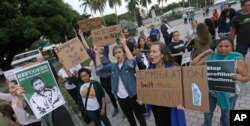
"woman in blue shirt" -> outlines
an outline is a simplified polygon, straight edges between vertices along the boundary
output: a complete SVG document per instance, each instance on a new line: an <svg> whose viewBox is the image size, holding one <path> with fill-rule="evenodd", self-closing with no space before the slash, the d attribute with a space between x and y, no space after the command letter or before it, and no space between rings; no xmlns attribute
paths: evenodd
<svg viewBox="0 0 250 126"><path fill-rule="evenodd" d="M134 73L135 73L136 62L134 59L132 54L127 46L125 36L121 37L121 45L118 45L113 48L113 54L116 59L117 59L117 63L112 63L104 66L102 65L100 60L99 49L98 47L94 49L94 50L96 54L96 60L97 70L101 71L102 72L111 73L111 88L112 92L116 97L117 95L118 102L123 112L127 118L130 125L131 126L136 126L136 121L133 114L134 113L141 126L146 126L146 121L143 115L141 110L141 106L137 103L136 98L137 100L136 89L136 82Z"/></svg>
<svg viewBox="0 0 250 126"><path fill-rule="evenodd" d="M244 59L243 55L237 52L233 52L233 40L230 38L223 38L218 41L217 46L217 53L215 53L211 50L210 49L203 52L195 58L193 60L191 63L193 65L200 65L205 64L205 61L218 60L235 60L237 63L237 69L236 73L232 78L238 81L245 82L249 81L249 79L247 65ZM236 93L218 92L214 91L210 91L209 94L210 112L206 113L204 113L204 126L211 126L212 124L213 113L217 104L219 105L221 109L221 113L220 124L222 126L229 126L229 115L230 109L234 109L237 98L237 94Z"/></svg>

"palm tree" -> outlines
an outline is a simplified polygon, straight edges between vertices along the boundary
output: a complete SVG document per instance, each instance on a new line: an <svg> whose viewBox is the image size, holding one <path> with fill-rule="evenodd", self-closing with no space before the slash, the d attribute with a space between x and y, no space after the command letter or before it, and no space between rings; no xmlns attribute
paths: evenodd
<svg viewBox="0 0 250 126"><path fill-rule="evenodd" d="M128 3L127 7L132 16L134 16L134 17L136 21L136 5L139 5L139 0L125 0L125 2L129 2Z"/></svg>
<svg viewBox="0 0 250 126"><path fill-rule="evenodd" d="M163 8L163 3L168 1L166 0L157 0L157 1L159 4L162 3L162 10Z"/></svg>
<svg viewBox="0 0 250 126"><path fill-rule="evenodd" d="M148 4L151 4L153 2L150 0L140 0L140 4L144 7L146 8L147 12L148 13L149 13L148 10Z"/></svg>
<svg viewBox="0 0 250 126"><path fill-rule="evenodd" d="M92 17L94 17L93 12L92 5L92 1L94 0L78 0L81 2L82 1L83 2L80 6L80 7L84 7L84 11L85 13L87 9L89 6L89 8L91 12Z"/></svg>
<svg viewBox="0 0 250 126"><path fill-rule="evenodd" d="M91 7L92 8L95 14L96 14L97 9L98 10L102 18L103 16L103 11L104 11L107 0L91 0L91 4L92 2ZM104 22L105 27L106 25L106 24L105 20L103 20Z"/></svg>
<svg viewBox="0 0 250 126"><path fill-rule="evenodd" d="M117 16L117 24L118 22L118 16L116 6L118 6L116 5L121 6L122 3L121 0L108 0L109 6L111 8L115 8L115 12Z"/></svg>

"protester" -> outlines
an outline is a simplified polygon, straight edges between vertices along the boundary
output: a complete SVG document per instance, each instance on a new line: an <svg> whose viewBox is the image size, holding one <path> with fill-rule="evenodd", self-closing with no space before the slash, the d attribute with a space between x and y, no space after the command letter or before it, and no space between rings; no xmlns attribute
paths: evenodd
<svg viewBox="0 0 250 126"><path fill-rule="evenodd" d="M186 12L184 12L182 16L182 17L184 20L184 24L187 24L187 20L188 16Z"/></svg>
<svg viewBox="0 0 250 126"><path fill-rule="evenodd" d="M173 56L175 60L175 62L179 64L180 65L181 65L182 57L183 52L184 54L186 47L185 49L185 44L183 40L180 40L180 33L178 31L174 31L173 34L173 39L172 41L168 46L171 52L172 52L171 56Z"/></svg>
<svg viewBox="0 0 250 126"><path fill-rule="evenodd" d="M218 20L218 33L220 38L224 37L229 36L230 32L230 28L231 24L229 9L224 9L221 13L221 14Z"/></svg>
<svg viewBox="0 0 250 126"><path fill-rule="evenodd" d="M219 15L217 11L217 9L215 9L213 10L212 19L213 23L215 28L217 28L218 24L218 21Z"/></svg>
<svg viewBox="0 0 250 126"><path fill-rule="evenodd" d="M150 33L149 31L150 36L155 36L157 39L158 41L160 38L160 31L159 30L155 28L153 24L151 24L150 27L151 28Z"/></svg>
<svg viewBox="0 0 250 126"><path fill-rule="evenodd" d="M189 41L197 35L197 28L196 30L197 26L197 23L198 25L197 20L193 20L191 23L191 27L186 31L185 38L187 42Z"/></svg>
<svg viewBox="0 0 250 126"><path fill-rule="evenodd" d="M119 112L118 106L116 102L115 96L112 94L111 89L111 74L109 73L105 73L98 71L96 71L96 75L100 77L100 81L102 86L110 98L112 104L114 108L114 113L113 111L112 117L116 116ZM101 58L101 62L103 66L110 64L112 62L109 59L109 46L104 46L104 48L101 48L100 53L99 51ZM85 40L81 31L79 31L79 34L81 38L85 49L86 49L88 54L93 61L95 66L96 66L96 55L97 55L94 51L94 49L89 47Z"/></svg>
<svg viewBox="0 0 250 126"><path fill-rule="evenodd" d="M233 75L233 79L238 81L245 82L249 81L248 71L246 61L245 63L244 57L240 53L234 52L233 51L234 46L233 41L232 39L228 38L223 38L218 41L217 48L217 53L216 53L209 49L205 51L192 60L191 64L194 65L201 65L205 64L205 61L222 60L232 60L237 61L237 70L234 76ZM235 105L238 95L235 93L220 92L214 91L209 91L209 96L210 112L206 113L204 113L204 126L212 126L213 113L216 107L216 104L220 106L221 110L220 125L223 126L229 126L230 118L229 114L231 109L234 109ZM238 85L236 85L236 89L239 89ZM235 91L238 92L240 91Z"/></svg>
<svg viewBox="0 0 250 126"><path fill-rule="evenodd" d="M172 39L172 28L168 23L168 22L167 18L163 18L165 19L162 19L162 25L160 26L163 37L165 41L165 44L168 45L171 43Z"/></svg>
<svg viewBox="0 0 250 126"><path fill-rule="evenodd" d="M241 2L241 6L242 10L241 13L236 16L235 17L232 22L231 31L231 36L235 37L236 34L237 36L236 43L237 41L236 47L236 51L240 53L244 56L246 55L248 50L250 46L249 42L250 38L250 34L249 36L250 30L250 20L249 22L250 16L250 0L242 0Z"/></svg>
<svg viewBox="0 0 250 126"><path fill-rule="evenodd" d="M24 95L18 95L17 92L17 82L13 80L8 83L9 92L11 93L4 93L0 92L0 99L10 102L11 102L11 106L13 110L20 125L21 126L41 126L41 120L36 118L33 114L29 114L24 108L26 106L28 106L28 104L26 104L25 99L23 96Z"/></svg>
<svg viewBox="0 0 250 126"><path fill-rule="evenodd" d="M121 38L121 45L118 45L113 48L113 54L117 60L117 63L112 63L104 66L102 65L100 60L99 49L95 50L96 54L96 60L97 70L101 71L102 72L111 73L111 84L112 92L116 97L117 95L118 102L123 112L127 118L130 125L131 126L136 126L136 121L133 114L134 113L141 126L146 126L146 122L141 110L141 106L136 102L137 97L136 92L136 82L134 73L135 73L136 62L135 61L132 54L127 46L126 42L126 38L122 37Z"/></svg>
<svg viewBox="0 0 250 126"><path fill-rule="evenodd" d="M57 74L59 78L59 82L64 84L65 88L67 91L71 96L74 100L76 104L78 103L77 98L77 90L76 86L77 87L75 82L73 81L75 73L77 73L80 68L81 68L83 67L79 64L77 65L66 72L68 70L66 70L62 67L58 72ZM61 62L59 58L59 64L60 62L62 66L63 65L62 62L62 60Z"/></svg>
<svg viewBox="0 0 250 126"><path fill-rule="evenodd" d="M212 39L215 40L216 34L215 27L213 22L212 19L208 18L207 17L204 21L205 24L208 30L212 36Z"/></svg>
<svg viewBox="0 0 250 126"><path fill-rule="evenodd" d="M234 20L232 19L237 15L237 11L233 8L231 8L231 4L230 4L226 2L224 5L224 9L229 9L230 20ZM243 1L244 1L245 0L243 0Z"/></svg>
<svg viewBox="0 0 250 126"><path fill-rule="evenodd" d="M159 106L155 105L151 105L152 111L154 115L155 121L155 125L158 126L186 126L185 113L184 113L182 105L178 105L177 108L167 107ZM175 63L174 59L171 55L169 51L170 51L164 43L159 42L155 42L151 47L149 57L151 65L150 64L149 69L161 69L174 67L178 64L176 63Z"/></svg>
<svg viewBox="0 0 250 126"><path fill-rule="evenodd" d="M69 113L69 110L66 105L63 105L55 109L51 112L47 114L41 118L41 121L44 126L63 126L61 125L73 126L75 125ZM49 63L50 66L53 74L56 80L58 80L58 78L57 74L52 65L52 64ZM36 58L39 63L40 63L44 62L44 57L41 55Z"/></svg>
<svg viewBox="0 0 250 126"><path fill-rule="evenodd" d="M81 68L78 73L79 78L81 79L82 83L79 89L80 95L79 101L79 105L81 109L81 111L85 111L89 118L94 122L95 126L102 126L101 121L101 119L105 126L111 126L110 122L106 114L106 106L105 93L102 86L101 85L98 81L94 81L90 79L91 75L91 71L85 68Z"/></svg>
<svg viewBox="0 0 250 126"><path fill-rule="evenodd" d="M123 31L123 33L126 39L126 43L131 52L135 51L133 50L137 48L137 44L135 39L134 38L130 33L129 29L128 28L124 28Z"/></svg>
<svg viewBox="0 0 250 126"><path fill-rule="evenodd" d="M192 53L192 58L194 58L204 51L210 48L213 48L212 36L209 32L205 24L204 23L200 23L199 25L198 23L197 30L197 36L188 43L186 44L190 47L193 48Z"/></svg>
<svg viewBox="0 0 250 126"><path fill-rule="evenodd" d="M146 39L146 37L144 33L144 30L142 30L141 29L139 38L141 38L141 37L145 39Z"/></svg>

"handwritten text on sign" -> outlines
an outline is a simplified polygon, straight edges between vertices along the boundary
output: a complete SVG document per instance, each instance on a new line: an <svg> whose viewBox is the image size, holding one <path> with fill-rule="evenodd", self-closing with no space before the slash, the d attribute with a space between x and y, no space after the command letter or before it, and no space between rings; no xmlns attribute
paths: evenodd
<svg viewBox="0 0 250 126"><path fill-rule="evenodd" d="M62 62L65 68L69 70L71 68L89 59L89 57L87 53L82 44L78 38L74 38L72 39L56 48L55 47L55 51L58 56Z"/></svg>
<svg viewBox="0 0 250 126"><path fill-rule="evenodd" d="M78 21L79 28L80 28L82 32L86 32L100 28L101 28L101 24L102 26L101 22L101 18L100 17L96 17L98 18L95 18L83 20Z"/></svg>
<svg viewBox="0 0 250 126"><path fill-rule="evenodd" d="M92 38L93 42L93 45L103 46L106 45L110 45L115 43L117 38L119 38L121 33L122 29L120 25L113 25L115 26L111 26L104 28L98 29L91 31Z"/></svg>
<svg viewBox="0 0 250 126"><path fill-rule="evenodd" d="M140 70L136 72L137 91L138 99L140 100L144 103L162 106L171 107L175 107L178 105L183 103L182 93L181 76L181 68L177 67L173 68L163 69L155 70L157 69L151 70Z"/></svg>

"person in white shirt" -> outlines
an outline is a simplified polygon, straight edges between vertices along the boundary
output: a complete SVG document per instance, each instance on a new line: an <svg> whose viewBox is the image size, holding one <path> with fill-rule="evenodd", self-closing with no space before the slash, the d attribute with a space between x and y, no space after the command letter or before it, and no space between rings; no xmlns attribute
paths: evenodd
<svg viewBox="0 0 250 126"><path fill-rule="evenodd" d="M76 104L78 103L77 96L77 87L75 83L77 82L72 81L73 77L75 74L75 73L79 72L77 71L83 67L79 64L78 65L70 69L69 72L66 72L64 68L63 67L59 70L57 74L59 79L59 82L63 83L65 87L65 88L67 91L71 96L74 100ZM71 75L68 75L69 74Z"/></svg>
<svg viewBox="0 0 250 126"><path fill-rule="evenodd" d="M20 125L21 126L41 126L41 122L39 118L38 120L33 114L29 113L24 109L27 104L25 104L23 95L17 95L17 82L15 81L11 81L9 82L8 83L9 92L11 93L4 93L0 92L0 99L10 102L11 102L11 107L12 107L18 121Z"/></svg>
<svg viewBox="0 0 250 126"><path fill-rule="evenodd" d="M191 25L191 27L186 31L186 35L185 36L186 42L190 41L190 40L196 36L197 36L197 32L196 28L198 24L197 21L198 20L192 20Z"/></svg>

